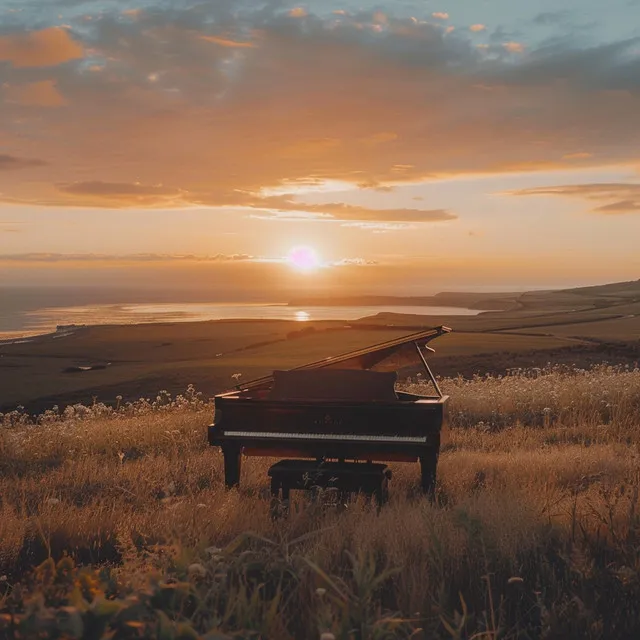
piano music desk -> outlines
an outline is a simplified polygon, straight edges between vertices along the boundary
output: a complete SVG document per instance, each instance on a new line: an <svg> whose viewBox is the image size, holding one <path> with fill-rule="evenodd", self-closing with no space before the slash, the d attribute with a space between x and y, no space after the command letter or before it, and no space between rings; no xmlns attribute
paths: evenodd
<svg viewBox="0 0 640 640"><path fill-rule="evenodd" d="M270 467L268 474L271 479L272 515L276 514L281 500L286 510L289 503L291 489L313 491L320 489L336 488L340 494L361 493L369 497L375 497L378 508L388 500L388 483L392 474L386 465L377 463L339 462L330 462L310 460L282 460Z"/></svg>

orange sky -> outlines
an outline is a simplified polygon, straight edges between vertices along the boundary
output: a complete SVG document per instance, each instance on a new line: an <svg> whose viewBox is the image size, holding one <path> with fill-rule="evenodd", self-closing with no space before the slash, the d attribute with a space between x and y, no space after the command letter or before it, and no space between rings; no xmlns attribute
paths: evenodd
<svg viewBox="0 0 640 640"><path fill-rule="evenodd" d="M445 288L562 286L638 278L637 239L640 235L640 45L627 0L615 1L604 18L594 2L541 2L534 11L499 0L484 9L464 0L439 7L408 1L361 9L333 2L286 6L281 3L176 3L79 2L53 13L48 3L26 0L19 10L4 8L0 46L0 284L84 282L157 284L223 282L248 290L260 283L269 293L293 286L303 276L305 288L428 293ZM299 244L315 247L324 265L311 274L297 274L281 259Z"/></svg>

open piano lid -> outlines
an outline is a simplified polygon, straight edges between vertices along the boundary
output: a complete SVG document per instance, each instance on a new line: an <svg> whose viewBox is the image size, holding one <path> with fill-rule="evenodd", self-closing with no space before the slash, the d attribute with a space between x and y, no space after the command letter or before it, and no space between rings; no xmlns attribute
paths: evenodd
<svg viewBox="0 0 640 640"><path fill-rule="evenodd" d="M422 352L423 348L433 352L427 343L444 334L452 332L450 328L444 326L440 326L414 333L336 356L329 357L290 369L290 371L323 368L372 370L383 371L396 371L409 363L409 356L418 356L439 396L442 394ZM269 375L252 381L238 384L236 388L246 390L265 386L273 381L273 376Z"/></svg>

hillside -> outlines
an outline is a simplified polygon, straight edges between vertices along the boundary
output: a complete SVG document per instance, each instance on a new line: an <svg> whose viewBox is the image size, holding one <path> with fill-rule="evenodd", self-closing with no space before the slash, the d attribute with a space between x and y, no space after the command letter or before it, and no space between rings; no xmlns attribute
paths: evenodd
<svg viewBox="0 0 640 640"><path fill-rule="evenodd" d="M351 322L223 321L86 327L71 332L0 345L0 412L22 405L36 413L60 404L91 403L94 399L114 403L118 395L129 401L150 396L162 388L174 394L193 384L210 396L231 387L238 372L244 381L269 373L274 369L291 367L386 340L429 326L444 324L454 328L454 333L435 342L436 354L431 357L436 373L446 376L503 373L511 367L545 366L549 361L587 366L602 362L633 365L640 360L640 281L579 289L519 294L508 310L484 312L476 316L397 315L385 312Z"/></svg>

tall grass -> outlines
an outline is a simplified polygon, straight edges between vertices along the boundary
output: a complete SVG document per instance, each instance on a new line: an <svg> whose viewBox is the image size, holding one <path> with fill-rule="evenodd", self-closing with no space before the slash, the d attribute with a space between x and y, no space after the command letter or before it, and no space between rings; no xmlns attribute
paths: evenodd
<svg viewBox="0 0 640 640"><path fill-rule="evenodd" d="M165 396L111 409L97 405L31 420L14 413L0 430L0 638L44 637L283 638L487 638L636 638L640 632L640 527L639 492L640 372L632 369L601 367L589 371L557 369L513 372L510 376L442 380L443 389L451 395L450 430L440 459L438 497L434 504L417 494L418 465L394 465L390 503L379 514L358 499L341 513L298 496L288 520L270 520L266 471L272 460L248 459L239 490L224 491L221 455L205 443L211 407L192 389L178 402ZM413 380L407 388L417 391L424 383Z"/></svg>

